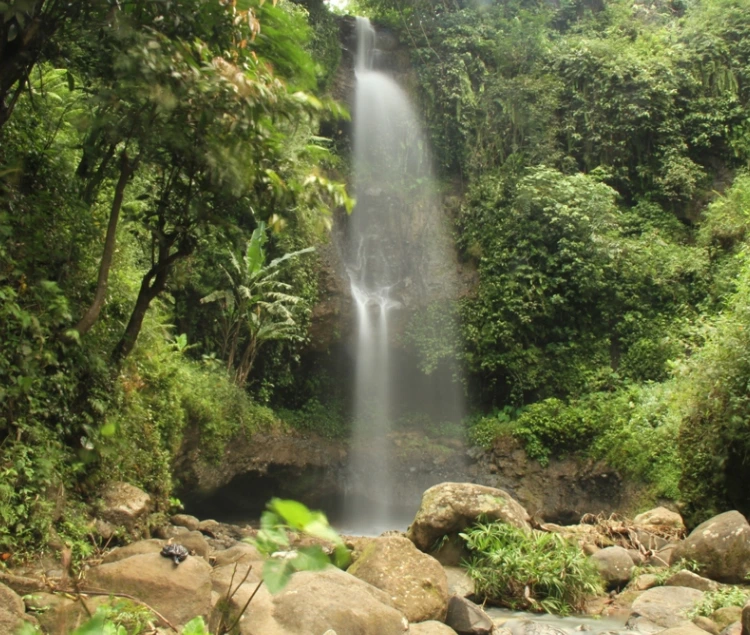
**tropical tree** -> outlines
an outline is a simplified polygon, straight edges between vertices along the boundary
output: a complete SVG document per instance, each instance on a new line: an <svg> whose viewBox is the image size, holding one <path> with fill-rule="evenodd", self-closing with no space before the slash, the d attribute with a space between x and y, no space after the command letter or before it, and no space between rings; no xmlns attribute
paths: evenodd
<svg viewBox="0 0 750 635"><path fill-rule="evenodd" d="M223 312L223 339L222 356L226 359L227 368L238 385L245 384L261 347L266 341L301 339L295 319L294 310L302 298L292 293L292 286L278 279L284 263L303 254L313 252L312 247L288 253L266 264L266 255L264 246L268 240L265 223L261 222L239 258L230 252L229 268L221 267L229 284L227 289L217 290L203 298L201 302L220 302Z"/></svg>

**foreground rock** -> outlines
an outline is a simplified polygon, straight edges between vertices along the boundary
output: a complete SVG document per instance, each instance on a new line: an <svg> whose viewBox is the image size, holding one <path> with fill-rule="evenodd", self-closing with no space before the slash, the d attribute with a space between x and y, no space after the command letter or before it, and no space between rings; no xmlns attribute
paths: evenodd
<svg viewBox="0 0 750 635"><path fill-rule="evenodd" d="M131 595L148 604L161 613L174 624L184 624L196 616L208 616L211 609L211 567L204 559L190 556L179 566L156 553L145 553L95 567L88 572L86 578L86 589Z"/></svg>
<svg viewBox="0 0 750 635"><path fill-rule="evenodd" d="M464 530L472 524L481 516L491 521L505 522L521 529L529 530L529 516L525 509L506 492L502 490L469 483L443 483L430 488L424 493L420 507L408 531L408 537L421 550L429 553L435 549L437 542L445 536L455 535Z"/></svg>
<svg viewBox="0 0 750 635"><path fill-rule="evenodd" d="M410 540L402 536L394 535L374 539L365 547L356 561L347 572L385 592L392 598L395 606L412 622L420 622L432 620L442 621L446 616L448 600L448 586L446 574L439 562L430 556L419 551Z"/></svg>
<svg viewBox="0 0 750 635"><path fill-rule="evenodd" d="M674 587L656 587L645 591L632 603L632 612L663 629L671 628L691 624L686 615L703 597L704 593L694 588Z"/></svg>
<svg viewBox="0 0 750 635"><path fill-rule="evenodd" d="M742 629L742 635L750 635L750 601L748 601L743 608L742 613L741 619Z"/></svg>
<svg viewBox="0 0 750 635"><path fill-rule="evenodd" d="M456 631L445 624L437 621L429 621L410 625L409 635L456 635Z"/></svg>
<svg viewBox="0 0 750 635"><path fill-rule="evenodd" d="M340 635L352 634L363 635L401 635L409 631L408 621L392 604L386 593L342 571L332 567L324 571L295 573L283 591L273 596L262 586L250 605L246 614L240 623L242 635L308 635L332 630Z"/></svg>
<svg viewBox="0 0 750 635"><path fill-rule="evenodd" d="M464 598L453 596L449 602L447 615L445 623L460 635L489 635L493 632L494 624L490 618L479 606Z"/></svg>
<svg viewBox="0 0 750 635"><path fill-rule="evenodd" d="M750 526L744 516L736 511L729 511L714 517L696 527L684 541L677 545L672 555L672 563L684 559L696 561L700 566L700 572L705 577L722 582L733 583L742 583L750 569Z"/></svg>
<svg viewBox="0 0 750 635"><path fill-rule="evenodd" d="M683 569L679 571L669 578L664 584L666 586L675 586L691 588L701 591L714 591L719 588L719 584L712 580L700 576L691 571Z"/></svg>
<svg viewBox="0 0 750 635"><path fill-rule="evenodd" d="M0 583L0 633L13 633L18 630L24 621L25 607L21 597L16 594L12 589Z"/></svg>

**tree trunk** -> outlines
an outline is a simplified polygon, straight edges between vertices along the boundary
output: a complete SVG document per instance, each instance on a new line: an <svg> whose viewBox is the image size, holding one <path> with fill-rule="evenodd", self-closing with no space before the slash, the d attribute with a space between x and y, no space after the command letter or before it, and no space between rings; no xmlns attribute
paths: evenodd
<svg viewBox="0 0 750 635"><path fill-rule="evenodd" d="M132 163L128 160L127 153L123 151L120 158L120 174L112 203L105 240L103 254L101 259L95 295L91 305L75 327L81 337L88 332L97 319L105 301L109 274L116 245L116 232L118 224L126 186L136 167L137 160Z"/></svg>
<svg viewBox="0 0 750 635"><path fill-rule="evenodd" d="M30 13L35 16L22 26L13 17L6 22L0 14L0 129L7 123L30 75L31 71L38 60L44 43L57 31L58 24L48 20L41 13L45 0L38 0L30 8ZM10 35L12 28L16 30L15 36Z"/></svg>
<svg viewBox="0 0 750 635"><path fill-rule="evenodd" d="M144 277L139 292L136 303L123 335L112 352L113 362L118 363L132 352L141 329L144 318L151 302L165 289L169 274L177 260L188 256L192 251L192 247L181 247L177 252L167 255L169 247L160 249L160 258Z"/></svg>

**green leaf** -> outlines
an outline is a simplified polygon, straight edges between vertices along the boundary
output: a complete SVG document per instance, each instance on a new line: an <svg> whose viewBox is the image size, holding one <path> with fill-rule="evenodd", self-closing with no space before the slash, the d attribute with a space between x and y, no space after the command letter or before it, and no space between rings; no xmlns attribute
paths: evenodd
<svg viewBox="0 0 750 635"><path fill-rule="evenodd" d="M199 616L194 618L189 622L185 625L181 632L181 635L211 635L202 617Z"/></svg>
<svg viewBox="0 0 750 635"><path fill-rule="evenodd" d="M74 631L73 631L72 635L103 635L105 628L105 616L101 613L97 613L89 620Z"/></svg>
<svg viewBox="0 0 750 635"><path fill-rule="evenodd" d="M301 547L298 550L297 556L291 561L294 567L298 571L314 571L321 570L330 564L329 558L320 546Z"/></svg>
<svg viewBox="0 0 750 635"><path fill-rule="evenodd" d="M315 520L310 510L303 504L297 501L292 500L272 499L269 504L269 508L280 516L292 529L303 530L304 526Z"/></svg>
<svg viewBox="0 0 750 635"><path fill-rule="evenodd" d="M294 572L294 567L289 560L279 559L270 559L264 563L263 570L263 580L271 594L277 593L285 587Z"/></svg>

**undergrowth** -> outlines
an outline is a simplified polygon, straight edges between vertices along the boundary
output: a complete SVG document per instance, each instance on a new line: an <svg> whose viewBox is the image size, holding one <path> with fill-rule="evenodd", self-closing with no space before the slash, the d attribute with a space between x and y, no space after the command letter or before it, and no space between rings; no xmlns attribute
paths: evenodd
<svg viewBox="0 0 750 635"><path fill-rule="evenodd" d="M602 592L602 581L595 567L578 547L557 534L533 530L529 532L501 523L478 523L461 535L472 553L472 558L468 564L468 573L474 581L476 593L489 601L509 608L554 613L563 615L582 610L587 598Z"/></svg>

